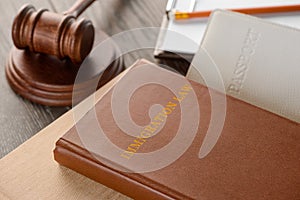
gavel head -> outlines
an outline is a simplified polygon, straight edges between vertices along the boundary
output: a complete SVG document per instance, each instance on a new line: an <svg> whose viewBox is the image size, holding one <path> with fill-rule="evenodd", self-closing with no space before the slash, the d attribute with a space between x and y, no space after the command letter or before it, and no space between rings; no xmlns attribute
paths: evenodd
<svg viewBox="0 0 300 200"><path fill-rule="evenodd" d="M28 48L34 52L54 55L61 59L68 57L74 63L81 63L90 52L92 48L94 40L94 28L91 21L83 19L79 20L70 15L64 15L50 12L46 9L42 9L38 11L30 5L23 6L14 20L12 30L12 36L15 46L20 49Z"/></svg>

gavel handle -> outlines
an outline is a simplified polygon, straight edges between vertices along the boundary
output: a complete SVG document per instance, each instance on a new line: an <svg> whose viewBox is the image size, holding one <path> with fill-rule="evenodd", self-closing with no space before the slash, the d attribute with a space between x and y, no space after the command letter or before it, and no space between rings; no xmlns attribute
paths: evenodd
<svg viewBox="0 0 300 200"><path fill-rule="evenodd" d="M65 15L71 15L75 17L76 19L83 11L84 13L84 10L90 6L95 0L77 0L73 6L69 9L66 11L62 13Z"/></svg>

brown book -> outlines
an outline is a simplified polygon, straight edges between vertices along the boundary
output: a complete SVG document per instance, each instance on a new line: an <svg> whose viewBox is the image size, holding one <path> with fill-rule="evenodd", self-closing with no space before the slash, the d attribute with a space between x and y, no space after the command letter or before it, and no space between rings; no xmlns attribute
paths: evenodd
<svg viewBox="0 0 300 200"><path fill-rule="evenodd" d="M54 152L55 160L59 163L124 194L136 199L231 199L300 199L300 125L289 120L244 102L211 90L202 85L186 79L182 76L158 67L142 59L135 64L119 82L107 92L99 102L84 117L61 138L57 142ZM226 101L225 105L222 99L222 95ZM222 117L225 113L225 122Z"/></svg>

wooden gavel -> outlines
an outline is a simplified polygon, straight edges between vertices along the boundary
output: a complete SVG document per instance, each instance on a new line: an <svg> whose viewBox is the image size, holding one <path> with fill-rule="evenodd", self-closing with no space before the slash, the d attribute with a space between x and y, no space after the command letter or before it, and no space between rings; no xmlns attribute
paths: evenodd
<svg viewBox="0 0 300 200"><path fill-rule="evenodd" d="M74 63L81 63L91 51L94 40L94 28L90 20L80 19L82 20L76 20L79 15L96 0L78 0L70 9L61 14L49 12L47 9L42 9L38 11L31 5L27 5L23 6L14 20L12 28L12 36L15 46L20 49L30 48L28 49L33 52L54 55L61 59L68 57Z"/></svg>

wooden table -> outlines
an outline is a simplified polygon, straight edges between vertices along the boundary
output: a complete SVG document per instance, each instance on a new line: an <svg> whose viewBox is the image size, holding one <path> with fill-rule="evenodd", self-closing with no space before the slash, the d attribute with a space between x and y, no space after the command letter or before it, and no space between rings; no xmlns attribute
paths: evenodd
<svg viewBox="0 0 300 200"><path fill-rule="evenodd" d="M34 5L37 9L44 8L60 13L69 8L76 0L61 1L63 0L0 0L0 57L2 70L0 72L0 87L1 91L0 100L0 157L1 158L7 154L67 111L71 107L51 107L39 105L31 102L15 94L11 89L6 80L4 67L9 52L13 44L11 37L11 27L13 19L22 5L28 3ZM82 16L93 21L96 30L103 30L110 36L131 29L147 27L160 27L160 26L167 0L101 0L96 2L89 8L85 12ZM153 49L147 50L131 52L124 57L126 67L130 66L136 59L145 58L153 62L160 62L170 64L179 68L183 74L188 64L184 61L160 61L153 58ZM152 37L135 38L136 42L143 42L143 40L156 40L156 35Z"/></svg>

